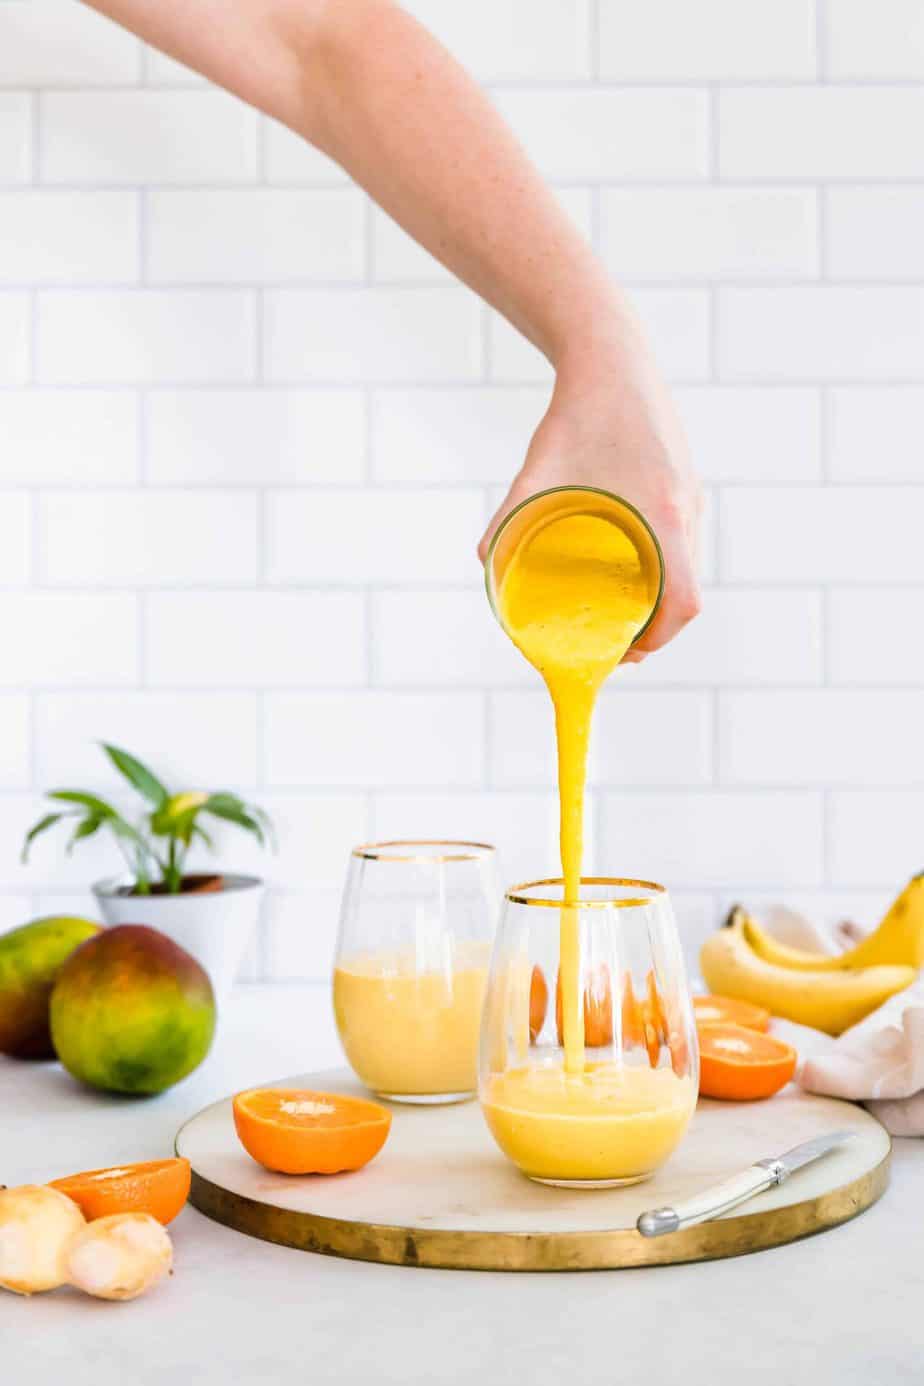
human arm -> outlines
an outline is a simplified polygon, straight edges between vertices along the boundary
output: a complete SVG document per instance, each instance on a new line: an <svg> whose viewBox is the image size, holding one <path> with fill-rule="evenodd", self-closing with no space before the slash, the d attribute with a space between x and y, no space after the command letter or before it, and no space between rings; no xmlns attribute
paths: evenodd
<svg viewBox="0 0 924 1386"><path fill-rule="evenodd" d="M293 129L340 164L404 229L513 324L548 358L556 374L552 401L511 489L481 546L503 514L527 495L548 485L591 483L622 494L648 515L665 549L668 579L662 610L641 646L656 649L699 609L694 556L699 500L679 426L636 322L624 299L479 87L425 29L390 0L89 0L93 7Z"/></svg>

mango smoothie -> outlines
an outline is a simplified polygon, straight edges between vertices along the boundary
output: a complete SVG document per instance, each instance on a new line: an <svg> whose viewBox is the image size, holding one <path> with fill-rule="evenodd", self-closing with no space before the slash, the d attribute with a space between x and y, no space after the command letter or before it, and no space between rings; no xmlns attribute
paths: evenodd
<svg viewBox="0 0 924 1386"><path fill-rule="evenodd" d="M489 1128L502 1151L530 1177L557 1182L633 1182L647 1176L663 1162L679 1142L689 1122L697 1096L690 1078L676 1076L672 1069L655 1069L591 1063L577 1078L558 1067L530 1066L491 1076L481 1102Z"/></svg>
<svg viewBox="0 0 924 1386"><path fill-rule="evenodd" d="M598 691L652 615L659 577L651 571L628 534L601 514L565 512L528 532L510 559L499 588L499 616L509 636L546 682L555 711L560 809L560 848L565 893L560 919L563 1066L527 1065L490 1074L481 1096L486 1119L499 1145L521 1168L538 1179L620 1181L641 1178L659 1165L681 1139L697 1099L692 1082L668 1069L634 1068L609 1062L586 1063L580 958L579 900L583 851L583 807L590 728Z"/></svg>
<svg viewBox="0 0 924 1386"><path fill-rule="evenodd" d="M457 945L451 968L420 971L413 950L368 954L342 960L333 971L333 997L337 1028L349 1063L364 1084L379 1094L425 1098L444 1094L471 1094L477 1087L477 1058L480 1018L487 978L490 944L464 943Z"/></svg>

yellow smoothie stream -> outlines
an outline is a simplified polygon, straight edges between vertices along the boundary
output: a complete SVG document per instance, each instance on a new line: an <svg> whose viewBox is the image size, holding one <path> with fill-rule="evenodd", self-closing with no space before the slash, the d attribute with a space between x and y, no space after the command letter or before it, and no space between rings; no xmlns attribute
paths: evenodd
<svg viewBox="0 0 924 1386"><path fill-rule="evenodd" d="M499 616L509 636L545 679L555 709L560 807L560 845L565 902L560 913L560 969L564 1066L526 1065L490 1075L481 1097L486 1119L499 1145L512 1160L534 1177L568 1180L633 1179L648 1173L664 1160L681 1138L696 1100L692 1082L670 1070L585 1061L584 1009L581 1001L579 911L568 904L579 899L583 849L583 805L590 726L598 691L650 617L656 600L657 578L645 564L628 534L600 514L568 513L528 532L508 563L499 591Z"/></svg>

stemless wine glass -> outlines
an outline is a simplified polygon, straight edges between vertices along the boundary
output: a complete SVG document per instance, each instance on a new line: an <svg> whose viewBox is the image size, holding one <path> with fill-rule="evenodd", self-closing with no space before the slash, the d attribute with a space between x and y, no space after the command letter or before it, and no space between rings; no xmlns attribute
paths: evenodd
<svg viewBox="0 0 924 1386"><path fill-rule="evenodd" d="M349 1062L363 1083L384 1098L413 1103L444 1103L470 1098L476 1091L479 1028L499 896L495 848L483 843L417 840L366 844L353 849L343 901L333 980L333 997L338 1032Z"/></svg>
<svg viewBox="0 0 924 1386"><path fill-rule="evenodd" d="M541 1182L572 1187L604 1187L638 1182L655 1172L681 1141L695 1107L698 1085L698 1048L685 968L667 891L656 883L612 878L582 877L579 901L565 905L562 879L533 882L507 890L503 915L494 946L482 1024L479 1095L486 1121L499 1147L525 1174ZM576 946L577 969L563 968L577 992L565 1008L559 978L562 939ZM562 1031L563 1009L572 1014L576 1028L566 1053Z"/></svg>

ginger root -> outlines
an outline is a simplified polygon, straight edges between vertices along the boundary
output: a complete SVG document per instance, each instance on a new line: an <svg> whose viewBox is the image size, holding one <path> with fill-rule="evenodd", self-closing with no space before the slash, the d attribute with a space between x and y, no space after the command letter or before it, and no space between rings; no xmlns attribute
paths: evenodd
<svg viewBox="0 0 924 1386"><path fill-rule="evenodd" d="M172 1269L172 1244L163 1226L148 1213L122 1213L99 1218L85 1225L70 1242L65 1257L67 1279L74 1286L95 1297L112 1300L130 1300L144 1293Z"/></svg>
<svg viewBox="0 0 924 1386"><path fill-rule="evenodd" d="M95 1297L114 1300L134 1299L155 1284L172 1269L172 1243L162 1225L147 1213L114 1214L87 1223L77 1203L51 1186L25 1185L10 1189L0 1189L0 1286L25 1296L70 1284Z"/></svg>
<svg viewBox="0 0 924 1386"><path fill-rule="evenodd" d="M85 1225L83 1214L74 1202L58 1191L47 1186L25 1185L0 1191L0 1286L23 1295L55 1289L68 1279L65 1263L66 1253L74 1237Z"/></svg>

